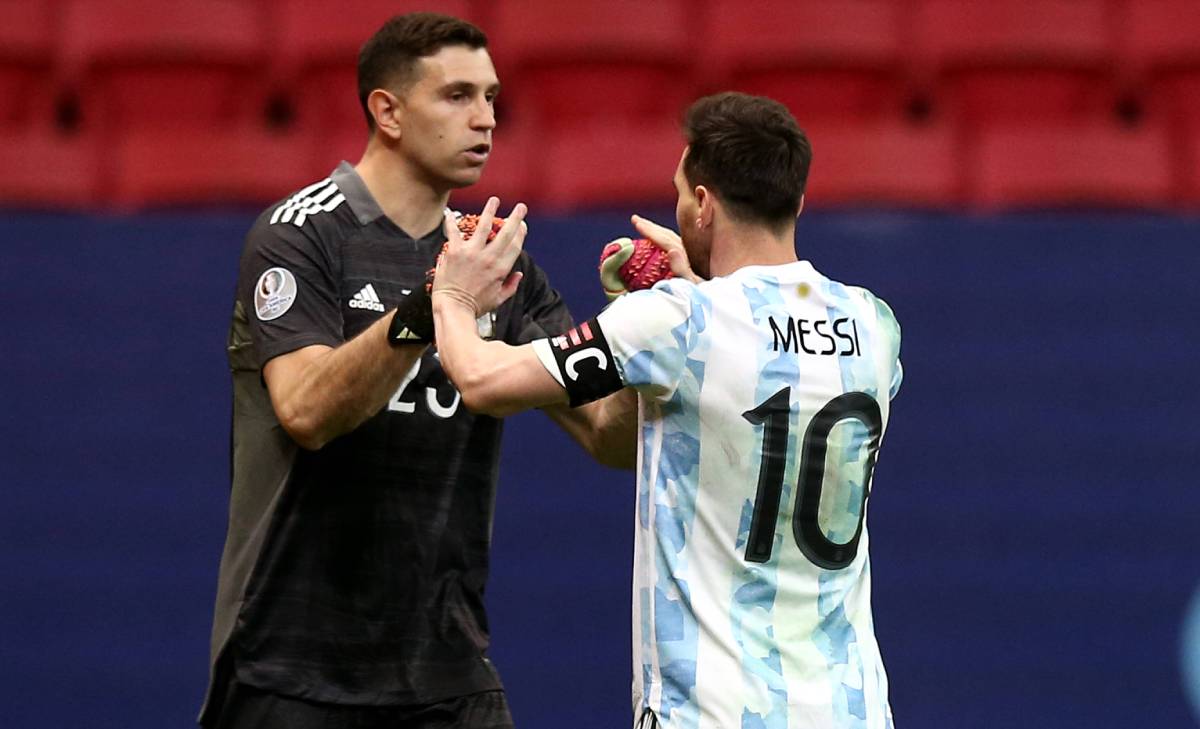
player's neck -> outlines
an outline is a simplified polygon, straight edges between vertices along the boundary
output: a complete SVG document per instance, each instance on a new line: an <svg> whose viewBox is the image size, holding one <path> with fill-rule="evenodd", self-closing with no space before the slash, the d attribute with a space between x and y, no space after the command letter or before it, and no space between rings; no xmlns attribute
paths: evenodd
<svg viewBox="0 0 1200 729"><path fill-rule="evenodd" d="M387 217L412 237L424 236L440 225L443 219L443 211L449 201L449 190L440 190L418 175L415 170L394 152L373 141L367 148L362 158L355 167L367 188Z"/></svg>
<svg viewBox="0 0 1200 729"><path fill-rule="evenodd" d="M716 277L728 275L745 266L760 266L783 265L797 261L794 240L794 226L789 226L786 231L777 232L758 226L747 226L735 225L714 232L709 263L710 275Z"/></svg>

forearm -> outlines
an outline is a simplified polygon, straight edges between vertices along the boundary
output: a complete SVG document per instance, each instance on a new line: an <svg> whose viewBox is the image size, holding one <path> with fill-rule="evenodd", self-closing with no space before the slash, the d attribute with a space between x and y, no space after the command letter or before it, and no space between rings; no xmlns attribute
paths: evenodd
<svg viewBox="0 0 1200 729"><path fill-rule="evenodd" d="M628 470L636 467L638 410L637 393L631 388L625 388L603 399L575 408L563 406L550 406L542 410L561 427L598 462L606 466Z"/></svg>
<svg viewBox="0 0 1200 729"><path fill-rule="evenodd" d="M594 437L593 456L600 462L617 468L632 469L636 466L638 438L638 396L636 390L628 387L598 402L600 412Z"/></svg>
<svg viewBox="0 0 1200 729"><path fill-rule="evenodd" d="M282 365L289 370L280 377L267 376L272 402L282 425L302 447L315 450L337 437L355 429L384 406L422 355L426 345L414 344L395 347L388 343L388 331L392 318L390 312L353 339L335 348L325 348Z"/></svg>
<svg viewBox="0 0 1200 729"><path fill-rule="evenodd" d="M535 407L566 402L566 394L539 362L529 346L514 347L500 341L485 341L479 337L473 309L458 300L443 295L434 297L433 310L439 357L444 370L460 393L464 404L472 411L499 417Z"/></svg>

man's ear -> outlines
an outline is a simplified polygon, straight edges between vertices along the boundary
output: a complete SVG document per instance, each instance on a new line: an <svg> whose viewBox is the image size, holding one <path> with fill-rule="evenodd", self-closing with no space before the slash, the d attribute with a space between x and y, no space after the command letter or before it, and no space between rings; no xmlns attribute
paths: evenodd
<svg viewBox="0 0 1200 729"><path fill-rule="evenodd" d="M702 229L711 226L717 202L716 198L704 185L697 185L694 190L694 194L697 200L698 207L697 218L697 228Z"/></svg>
<svg viewBox="0 0 1200 729"><path fill-rule="evenodd" d="M384 89L375 89L369 95L367 101L368 109L375 121L376 128L385 136L393 140L398 140L401 134L400 121L403 113L399 98Z"/></svg>
<svg viewBox="0 0 1200 729"><path fill-rule="evenodd" d="M806 195L802 194L797 212L797 218L802 212L804 207L805 197Z"/></svg>

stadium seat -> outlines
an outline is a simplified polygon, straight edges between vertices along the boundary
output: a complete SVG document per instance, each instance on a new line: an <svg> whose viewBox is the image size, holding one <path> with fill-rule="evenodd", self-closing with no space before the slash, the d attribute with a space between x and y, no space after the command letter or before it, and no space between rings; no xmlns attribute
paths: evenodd
<svg viewBox="0 0 1200 729"><path fill-rule="evenodd" d="M1183 67L1193 68L1200 64L1200 43L1197 39L1197 6L1194 0L1128 0L1121 4L1120 31L1117 36L1122 62L1144 72Z"/></svg>
<svg viewBox="0 0 1200 729"><path fill-rule="evenodd" d="M1176 173L1179 186L1178 201L1188 208L1194 211L1200 209L1200 121L1185 127L1182 134L1183 143L1178 145L1173 156L1177 163Z"/></svg>
<svg viewBox="0 0 1200 729"><path fill-rule="evenodd" d="M1196 95L1200 90L1200 9L1193 0L1132 0L1122 4L1121 32L1117 34L1122 77L1128 92L1142 100L1142 106L1151 119L1161 119L1185 125L1200 121L1200 100Z"/></svg>
<svg viewBox="0 0 1200 729"><path fill-rule="evenodd" d="M302 126L292 131L309 139L312 146L307 157L309 176L315 180L326 175L341 161L345 160L353 164L358 162L364 151L369 138L369 131L364 121L357 124L349 124L326 133L321 132L315 137Z"/></svg>
<svg viewBox="0 0 1200 729"><path fill-rule="evenodd" d="M1159 111L1150 113L1151 117L1162 116L1185 129L1195 129L1200 123L1200 67L1193 69L1165 74L1151 87L1151 106Z"/></svg>
<svg viewBox="0 0 1200 729"><path fill-rule="evenodd" d="M261 117L264 103L263 87L259 80L263 48L260 31L261 18L258 5L237 0L209 0L201 4L187 0L63 0L65 12L62 22L62 56L68 75L81 96L82 123L108 134L117 129L201 129Z"/></svg>
<svg viewBox="0 0 1200 729"><path fill-rule="evenodd" d="M68 135L49 129L33 129L14 132L0 132L0 168L6 171L0 177L0 205L58 209L87 207L98 201L98 155L94 137Z"/></svg>
<svg viewBox="0 0 1200 729"><path fill-rule="evenodd" d="M53 61L53 34L52 5L48 2L31 2L27 0L0 0L0 129L27 128L34 125L47 125L52 118L51 113L56 92L52 73Z"/></svg>
<svg viewBox="0 0 1200 729"><path fill-rule="evenodd" d="M955 135L947 125L913 126L898 119L809 126L806 131L815 151L806 196L806 208L864 204L924 208L953 206L961 202L961 186Z"/></svg>
<svg viewBox="0 0 1200 729"><path fill-rule="evenodd" d="M1131 129L1095 123L1079 126L1038 126L1030 128L1007 127L988 130L981 137L975 151L970 183L972 201L983 208L1043 208L1073 206L1160 207L1169 204L1172 195L1171 148L1166 130L1160 127Z"/></svg>
<svg viewBox="0 0 1200 729"><path fill-rule="evenodd" d="M363 43L390 18L398 14L420 10L433 10L471 20L470 7L466 0L447 0L434 4L417 0L364 0L347 3L331 3L320 0L269 0L270 18L268 29L272 57L270 62L274 93L292 106L295 124L306 131L322 135L365 134L366 124L357 95L356 71L358 54Z"/></svg>
<svg viewBox="0 0 1200 729"><path fill-rule="evenodd" d="M609 120L597 120L589 124L582 124L556 131L543 139L539 149L543 164L541 198L548 207L558 210L633 204L647 205L674 204L676 195L672 181L684 144L678 124L673 122L650 124Z"/></svg>
<svg viewBox="0 0 1200 729"><path fill-rule="evenodd" d="M149 207L203 204L263 204L279 199L311 177L308 153L314 140L260 131L217 130L190 132L185 139L170 131L149 131L122 137L115 151L109 200L123 210L135 210Z"/></svg>
<svg viewBox="0 0 1200 729"><path fill-rule="evenodd" d="M901 51L901 4L888 0L852 0L833 3L820 0L712 0L705 17L703 64L713 66L706 91L734 89L770 97L785 103L802 122L830 118L847 120L883 117L900 109L906 96Z"/></svg>
<svg viewBox="0 0 1200 729"><path fill-rule="evenodd" d="M918 76L931 86L938 108L973 126L995 123L1074 120L1106 117L1112 113L1115 95L1111 79L1112 62L1108 30L1110 18L1106 0L989 0L985 2L963 2L959 0L915 0L912 30L913 63Z"/></svg>
<svg viewBox="0 0 1200 729"><path fill-rule="evenodd" d="M683 0L563 0L553 3L530 0L508 0L489 9L491 48L506 89L502 93L515 120L539 123L548 128L569 126L598 119L657 122L666 119L678 120L680 112L693 95L693 81L690 60L690 20L694 15L693 6Z"/></svg>

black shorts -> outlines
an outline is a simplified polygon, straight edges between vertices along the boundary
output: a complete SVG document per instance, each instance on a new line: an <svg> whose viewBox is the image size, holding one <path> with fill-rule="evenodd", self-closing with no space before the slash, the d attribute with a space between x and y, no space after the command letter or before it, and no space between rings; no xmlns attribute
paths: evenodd
<svg viewBox="0 0 1200 729"><path fill-rule="evenodd" d="M242 684L231 678L220 709L203 723L204 729L513 729L513 723L503 690L489 691L448 699L437 703L417 706L363 706L319 703L283 696Z"/></svg>

